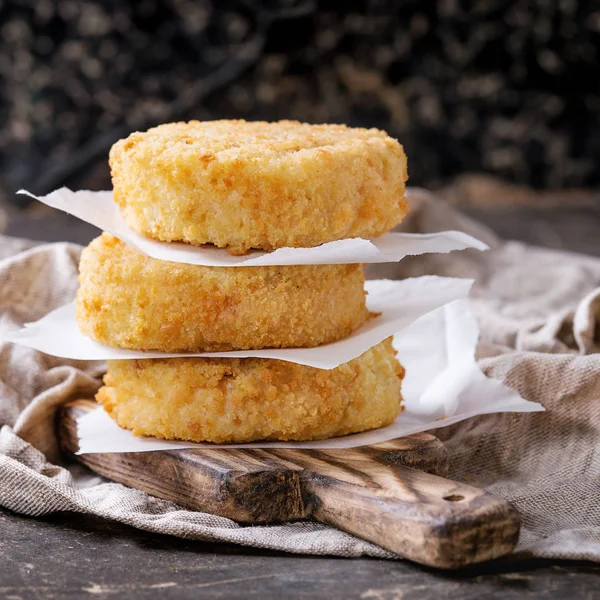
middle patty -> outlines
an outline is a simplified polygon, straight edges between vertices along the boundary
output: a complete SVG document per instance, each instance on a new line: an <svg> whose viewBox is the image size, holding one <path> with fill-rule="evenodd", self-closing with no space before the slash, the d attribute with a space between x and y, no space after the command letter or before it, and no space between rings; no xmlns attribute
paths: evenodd
<svg viewBox="0 0 600 600"><path fill-rule="evenodd" d="M361 265L320 265L245 267L208 267L163 261L151 258L104 232L83 251L80 264L80 286L77 296L77 320L82 333L102 343L123 348L171 352L236 350L284 347L312 347L342 339L350 334L367 320L369 314L365 304L364 275Z"/></svg>

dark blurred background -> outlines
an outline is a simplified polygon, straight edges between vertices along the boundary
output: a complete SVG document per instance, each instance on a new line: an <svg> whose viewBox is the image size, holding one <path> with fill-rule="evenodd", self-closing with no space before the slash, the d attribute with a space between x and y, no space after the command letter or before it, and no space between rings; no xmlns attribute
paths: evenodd
<svg viewBox="0 0 600 600"><path fill-rule="evenodd" d="M138 1L0 0L1 45L0 50L0 199L8 219L8 233L53 240L53 234L31 225L31 214L15 208L27 203L13 193L21 186L42 194L65 184L73 188L108 189L110 185L107 157L110 144L134 130L173 120L230 118L277 120L285 117L310 122L336 122L383 128L402 142L409 158L410 184L440 190L440 194L510 237L528 237L514 228L518 220L533 219L542 243L562 247L561 234L552 231L568 209L572 227L585 238L600 209L600 2L570 0L388 1L266 1L142 0ZM600 253L585 241L575 240L575 249Z"/></svg>

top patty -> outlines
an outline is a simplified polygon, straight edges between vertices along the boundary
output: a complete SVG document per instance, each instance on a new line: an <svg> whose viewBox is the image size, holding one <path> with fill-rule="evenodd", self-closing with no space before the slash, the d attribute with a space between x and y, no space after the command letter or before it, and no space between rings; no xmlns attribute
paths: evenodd
<svg viewBox="0 0 600 600"><path fill-rule="evenodd" d="M349 128L343 125L311 125L288 121L272 123L236 121L192 122L161 125L144 133L136 132L115 144L109 154L115 197L130 227L146 236L164 241L182 241L197 245L208 243L227 249L233 254L242 254L252 248L271 250L282 247L310 247L338 239L380 235L397 225L408 212L404 192L407 177L406 157L400 144L384 132L374 129Z"/></svg>

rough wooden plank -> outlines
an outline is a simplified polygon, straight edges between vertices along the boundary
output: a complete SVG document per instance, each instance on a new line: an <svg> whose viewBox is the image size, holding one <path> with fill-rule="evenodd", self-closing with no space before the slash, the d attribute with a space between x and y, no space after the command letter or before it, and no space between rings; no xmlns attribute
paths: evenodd
<svg viewBox="0 0 600 600"><path fill-rule="evenodd" d="M455 568L505 555L516 546L520 518L508 503L479 489L405 466L414 455L422 466L425 450L431 451L431 471L444 472L447 457L429 435L421 435L407 441L401 439L365 448L323 451L275 450L209 450L189 449L165 452L85 455L76 458L104 476L190 508L248 523L276 522L310 518L341 528L419 563L440 568ZM59 433L63 449L72 453L77 447L75 418L95 406L91 401L76 401L63 408ZM422 440L426 443L416 451Z"/></svg>

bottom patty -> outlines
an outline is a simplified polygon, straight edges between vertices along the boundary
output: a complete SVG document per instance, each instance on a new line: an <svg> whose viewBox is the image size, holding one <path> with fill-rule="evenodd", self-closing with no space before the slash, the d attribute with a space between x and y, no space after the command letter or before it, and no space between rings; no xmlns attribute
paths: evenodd
<svg viewBox="0 0 600 600"><path fill-rule="evenodd" d="M169 439L220 443L265 440L315 440L369 430L391 424L401 411L400 385L405 371L398 362L390 338L368 350L359 357L332 370L324 370L274 359L181 358L109 361L104 383L96 397L108 413L120 426L132 430L134 434Z"/></svg>

